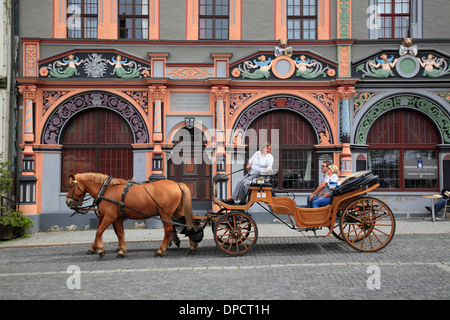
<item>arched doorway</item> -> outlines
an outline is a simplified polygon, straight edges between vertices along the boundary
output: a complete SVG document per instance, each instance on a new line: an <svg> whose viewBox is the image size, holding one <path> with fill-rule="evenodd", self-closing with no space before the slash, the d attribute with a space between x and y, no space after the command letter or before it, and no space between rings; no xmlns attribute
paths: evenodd
<svg viewBox="0 0 450 320"><path fill-rule="evenodd" d="M438 165L438 151L437 146L440 142L438 133L432 122L420 112L405 108L399 108L386 112L377 118L370 128L367 137L369 168L374 174L379 176L380 189L402 191L437 191L439 170Z"/></svg>
<svg viewBox="0 0 450 320"><path fill-rule="evenodd" d="M173 138L174 148L177 151L168 162L168 179L184 183L190 188L192 199L192 205L194 210L206 210L211 209L212 203L212 168L211 163L204 152L207 144L207 140L204 134L200 129L194 127L190 129L184 127L176 133Z"/></svg>
<svg viewBox="0 0 450 320"><path fill-rule="evenodd" d="M118 114L112 111L102 108L95 108L81 112L72 118L66 126L62 134L61 141L62 147L62 162L61 187L62 191L67 191L68 187L68 178L69 173L91 172L97 172L125 179L131 179L133 176L133 155L131 143L134 143L133 134L127 122Z"/></svg>
<svg viewBox="0 0 450 320"><path fill-rule="evenodd" d="M267 140L273 144L278 143L279 152L278 157L275 162L278 166L278 173L272 177L272 183L275 188L286 190L299 191L308 191L314 189L314 184L316 175L315 160L315 149L314 147L317 143L317 136L315 130L307 120L295 112L285 109L264 113L256 118L250 125L248 130L253 129L259 136L260 130L267 130ZM271 135L272 130L278 130L279 141L274 141ZM247 159L251 156L247 151Z"/></svg>

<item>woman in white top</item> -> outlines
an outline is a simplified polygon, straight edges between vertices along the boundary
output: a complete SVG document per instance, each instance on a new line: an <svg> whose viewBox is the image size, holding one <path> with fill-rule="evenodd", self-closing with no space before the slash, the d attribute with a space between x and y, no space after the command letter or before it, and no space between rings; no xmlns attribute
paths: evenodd
<svg viewBox="0 0 450 320"><path fill-rule="evenodd" d="M243 203L246 199L249 186L253 178L258 177L260 173L271 173L274 159L271 153L271 148L270 144L266 144L250 158L246 169L251 169L237 185L231 197L223 202L228 204Z"/></svg>
<svg viewBox="0 0 450 320"><path fill-rule="evenodd" d="M313 208L316 208L328 205L330 204L333 190L335 189L338 184L338 179L339 181L338 175L337 175L339 171L337 166L333 164L332 164L328 166L328 173L327 173L330 178L329 178L325 192L325 194L316 200L313 201Z"/></svg>

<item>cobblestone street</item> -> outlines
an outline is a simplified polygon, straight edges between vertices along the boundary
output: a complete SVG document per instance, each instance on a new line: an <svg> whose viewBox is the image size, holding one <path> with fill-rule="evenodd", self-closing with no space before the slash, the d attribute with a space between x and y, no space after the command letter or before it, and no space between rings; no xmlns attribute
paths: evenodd
<svg viewBox="0 0 450 320"><path fill-rule="evenodd" d="M432 234L427 235L397 235L389 245L381 251L369 253L361 253L354 250L345 243L334 238L273 238L259 239L256 247L245 255L234 257L223 254L212 240L203 240L196 255L189 255L188 242L183 238L181 248L170 248L163 258L152 257L160 243L155 241L129 243L126 259L116 259L114 242L106 244L107 255L99 262L98 256L84 254L90 245L77 245L6 248L0 250L0 299L116 299L235 300L359 299L450 299L450 241L447 234ZM79 288L70 288L74 274L73 265L79 272Z"/></svg>

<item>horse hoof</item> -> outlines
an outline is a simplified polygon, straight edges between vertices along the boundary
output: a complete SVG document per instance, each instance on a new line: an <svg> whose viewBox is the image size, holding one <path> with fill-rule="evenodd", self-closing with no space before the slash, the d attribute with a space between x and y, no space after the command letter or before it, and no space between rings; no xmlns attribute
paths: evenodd
<svg viewBox="0 0 450 320"><path fill-rule="evenodd" d="M196 255L197 254L197 250L190 250L189 253L189 255Z"/></svg>
<svg viewBox="0 0 450 320"><path fill-rule="evenodd" d="M100 252L99 255L99 261L103 259L102 258L105 256L105 252Z"/></svg>
<svg viewBox="0 0 450 320"><path fill-rule="evenodd" d="M180 249L180 240L176 241L175 243L178 249L179 247Z"/></svg>
<svg viewBox="0 0 450 320"><path fill-rule="evenodd" d="M157 251L156 253L155 251L154 257L158 257L162 258L163 254L163 253Z"/></svg>
<svg viewBox="0 0 450 320"><path fill-rule="evenodd" d="M125 254L119 254L121 253L117 254L116 258L125 258Z"/></svg>
<svg viewBox="0 0 450 320"><path fill-rule="evenodd" d="M85 253L88 254L94 254L97 252L95 251L89 250Z"/></svg>

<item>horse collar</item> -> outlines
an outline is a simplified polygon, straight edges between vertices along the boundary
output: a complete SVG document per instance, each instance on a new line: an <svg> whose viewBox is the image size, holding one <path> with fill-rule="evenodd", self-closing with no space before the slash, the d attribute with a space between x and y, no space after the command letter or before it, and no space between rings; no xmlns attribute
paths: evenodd
<svg viewBox="0 0 450 320"><path fill-rule="evenodd" d="M103 198L103 196L109 183L112 181L113 177L111 176L109 176L107 180L104 183L99 191L98 195L93 204L94 206L98 206L98 205Z"/></svg>

